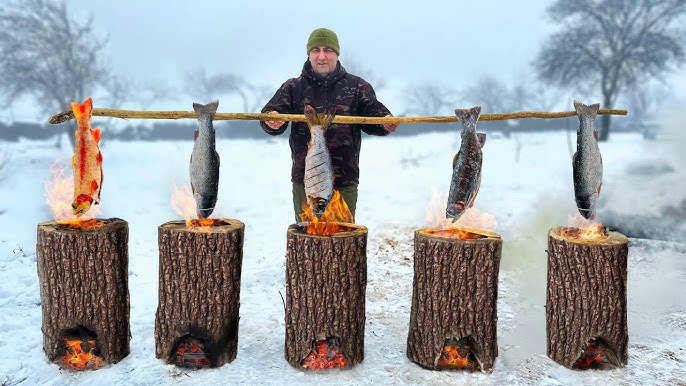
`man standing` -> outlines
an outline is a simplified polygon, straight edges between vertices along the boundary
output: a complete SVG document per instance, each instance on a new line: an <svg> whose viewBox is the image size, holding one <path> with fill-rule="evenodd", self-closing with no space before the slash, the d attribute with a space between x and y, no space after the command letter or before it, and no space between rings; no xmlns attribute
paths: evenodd
<svg viewBox="0 0 686 386"><path fill-rule="evenodd" d="M337 115L360 116L391 116L390 111L378 100L371 85L360 77L347 73L338 60L340 49L337 35L329 29L319 28L311 33L307 43L308 60L304 64L300 77L288 79L264 107L261 113L302 114L306 105L312 106L317 113L333 113ZM333 124L326 132L326 142L331 156L334 178L334 189L338 190L354 217L357 200L357 189L359 181L359 157L361 145L361 132L382 136L394 131L398 124L371 125ZM293 184L293 200L296 222L300 220L299 216L302 211L302 204L305 199L304 183L305 159L310 138L309 129L306 122L292 122L289 141L291 149L292 163L291 179ZM260 123L265 132L271 135L281 135L287 128L288 124L283 121L265 121Z"/></svg>

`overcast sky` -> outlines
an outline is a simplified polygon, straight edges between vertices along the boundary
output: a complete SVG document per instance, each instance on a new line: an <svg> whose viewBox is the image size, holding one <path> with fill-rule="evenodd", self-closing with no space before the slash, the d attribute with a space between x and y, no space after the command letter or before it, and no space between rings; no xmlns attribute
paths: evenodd
<svg viewBox="0 0 686 386"><path fill-rule="evenodd" d="M317 27L328 27L338 34L341 47L340 62L371 70L387 84L377 92L379 97L393 112L403 109L402 91L408 86L421 83L440 84L447 88L462 89L474 84L480 77L487 75L501 80L509 86L533 77L531 64L543 40L555 30L546 17L545 10L552 0L484 1L392 1L352 0L345 2L291 0L287 1L245 1L125 0L111 1L69 0L67 4L75 18L82 20L92 15L97 35L109 39L104 53L115 74L133 83L168 85L182 92L184 75L203 67L209 75L221 72L238 75L253 84L275 90L284 80L298 75L307 56L305 46L309 33ZM151 103L148 108L166 110L191 110L192 101L183 96L175 101L162 100ZM237 99L220 99L220 112L242 112L242 103ZM15 120L34 120L36 113L15 104L10 113ZM671 77L680 90L686 89L686 75ZM572 109L570 100L561 100L564 109ZM601 102L599 98L584 103ZM98 108L98 101L94 95L94 105ZM136 108L126 104L122 108Z"/></svg>

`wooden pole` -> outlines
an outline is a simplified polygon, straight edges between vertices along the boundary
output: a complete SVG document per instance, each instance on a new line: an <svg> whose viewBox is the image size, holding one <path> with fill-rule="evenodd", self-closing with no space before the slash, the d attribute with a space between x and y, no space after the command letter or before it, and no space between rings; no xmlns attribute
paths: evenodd
<svg viewBox="0 0 686 386"><path fill-rule="evenodd" d="M336 115L332 123L347 124L380 124L393 123L402 124L425 123L440 123L457 122L457 116L426 116L404 117L369 117ZM180 119L184 118L197 119L196 113L187 111L146 111L93 108L92 116L103 116L127 119ZM251 113L216 113L213 120L257 120L261 121L274 120L297 122L306 122L304 114L273 114ZM496 114L483 114L479 116L479 121L488 121L533 118L550 119L576 116L576 111L551 112L521 111L512 113ZM47 123L58 124L73 119L73 112L68 109L49 118ZM600 109L598 115L627 115L627 111L618 109Z"/></svg>

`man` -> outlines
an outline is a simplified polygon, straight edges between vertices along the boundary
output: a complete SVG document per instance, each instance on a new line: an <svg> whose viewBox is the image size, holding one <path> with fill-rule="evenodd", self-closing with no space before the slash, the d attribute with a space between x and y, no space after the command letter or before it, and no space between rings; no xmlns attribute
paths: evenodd
<svg viewBox="0 0 686 386"><path fill-rule="evenodd" d="M305 62L300 76L286 81L264 107L261 113L303 114L305 105L311 105L317 113L334 113L338 115L361 116L391 116L390 112L382 103L377 100L372 86L360 77L347 73L338 60L340 49L337 35L329 29L319 27L310 34L307 44L308 60ZM334 124L326 132L326 141L331 157L334 176L334 189L338 190L354 217L357 200L357 190L359 179L359 155L361 144L361 132L382 136L394 131L398 124L370 125ZM310 138L309 129L306 122L293 122L289 140L291 149L292 165L293 200L296 222L301 221L299 216L302 212L302 204L305 199L304 182L305 159ZM261 121L262 128L270 135L281 135L287 128L288 124L283 121Z"/></svg>

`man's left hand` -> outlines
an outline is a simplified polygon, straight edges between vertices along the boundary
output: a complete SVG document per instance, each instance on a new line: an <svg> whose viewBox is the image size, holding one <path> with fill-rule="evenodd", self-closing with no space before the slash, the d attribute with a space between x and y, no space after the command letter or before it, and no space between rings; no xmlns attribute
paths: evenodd
<svg viewBox="0 0 686 386"><path fill-rule="evenodd" d="M385 123L387 124L383 124L384 129L389 132L394 132L398 126L398 124L396 123ZM388 114L390 115L386 115L385 117L392 117L392 115Z"/></svg>

